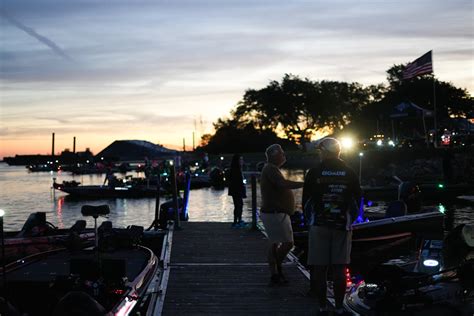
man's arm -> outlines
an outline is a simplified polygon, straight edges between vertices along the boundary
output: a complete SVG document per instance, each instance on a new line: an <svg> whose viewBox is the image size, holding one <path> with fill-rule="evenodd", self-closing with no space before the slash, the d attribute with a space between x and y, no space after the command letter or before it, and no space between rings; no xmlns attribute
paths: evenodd
<svg viewBox="0 0 474 316"><path fill-rule="evenodd" d="M306 203L313 194L314 189L316 184L315 169L313 168L308 171L305 177L302 199L302 203L303 209L306 204Z"/></svg>
<svg viewBox="0 0 474 316"><path fill-rule="evenodd" d="M295 181L288 180L284 178L282 174L279 170L278 168L272 168L271 170L271 174L269 174L269 178L274 185L280 188L287 189L295 189L302 188L304 183L303 182Z"/></svg>

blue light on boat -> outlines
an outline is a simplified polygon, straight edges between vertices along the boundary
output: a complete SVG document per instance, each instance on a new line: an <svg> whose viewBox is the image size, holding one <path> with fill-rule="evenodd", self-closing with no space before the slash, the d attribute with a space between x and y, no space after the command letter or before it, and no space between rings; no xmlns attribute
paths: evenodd
<svg viewBox="0 0 474 316"><path fill-rule="evenodd" d="M435 267L439 265L439 262L437 260L431 259L427 259L423 261L423 265L429 267Z"/></svg>
<svg viewBox="0 0 474 316"><path fill-rule="evenodd" d="M370 200L367 201L367 206L369 206L369 207L373 205L373 202Z"/></svg>

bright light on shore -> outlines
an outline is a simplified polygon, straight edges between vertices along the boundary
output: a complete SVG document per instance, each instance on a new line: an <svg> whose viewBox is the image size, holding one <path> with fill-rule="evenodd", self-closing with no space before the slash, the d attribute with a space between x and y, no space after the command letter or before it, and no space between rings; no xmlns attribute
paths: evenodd
<svg viewBox="0 0 474 316"><path fill-rule="evenodd" d="M354 142L352 138L348 137L342 137L340 141L343 148L347 150L351 149L354 146Z"/></svg>

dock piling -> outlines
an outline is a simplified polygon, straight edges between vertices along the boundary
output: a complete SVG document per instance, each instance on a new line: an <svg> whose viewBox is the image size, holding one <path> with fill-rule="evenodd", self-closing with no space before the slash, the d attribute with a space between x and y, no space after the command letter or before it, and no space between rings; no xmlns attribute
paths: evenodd
<svg viewBox="0 0 474 316"><path fill-rule="evenodd" d="M178 199L178 195L176 179L176 170L174 162L173 162L170 167L171 171L171 177L172 195L175 219L175 229L181 229L179 211Z"/></svg>
<svg viewBox="0 0 474 316"><path fill-rule="evenodd" d="M256 175L252 173L251 180L252 200L252 229L256 230L257 228L257 192L256 179Z"/></svg>

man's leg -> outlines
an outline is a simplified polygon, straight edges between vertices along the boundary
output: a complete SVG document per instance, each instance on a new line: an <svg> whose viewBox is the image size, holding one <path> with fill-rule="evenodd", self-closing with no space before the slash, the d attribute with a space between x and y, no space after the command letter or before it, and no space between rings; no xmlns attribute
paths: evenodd
<svg viewBox="0 0 474 316"><path fill-rule="evenodd" d="M345 294L346 286L345 267L347 266L340 264L332 266L333 270L333 276L334 280L333 284L335 303L336 310L341 310L343 307L343 302Z"/></svg>
<svg viewBox="0 0 474 316"><path fill-rule="evenodd" d="M320 310L323 310L327 309L327 274L328 266L319 265L315 265L313 268L314 274L314 283L318 301L319 307L320 305Z"/></svg>
<svg viewBox="0 0 474 316"><path fill-rule="evenodd" d="M282 264L287 255L291 250L293 248L294 244L293 242L283 242L277 250L276 254L277 264L277 269L278 273L283 280L286 281L285 277L283 276L282 269Z"/></svg>
<svg viewBox="0 0 474 316"><path fill-rule="evenodd" d="M279 279L277 265L277 260L276 256L278 245L275 243L270 243L268 249L267 258L271 275L271 284L275 284L279 282Z"/></svg>

